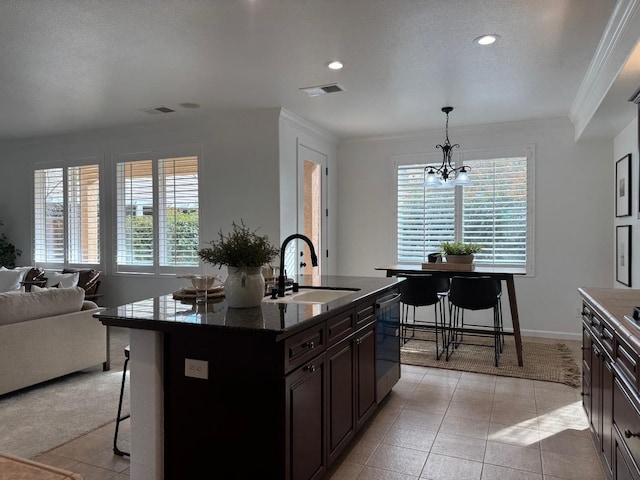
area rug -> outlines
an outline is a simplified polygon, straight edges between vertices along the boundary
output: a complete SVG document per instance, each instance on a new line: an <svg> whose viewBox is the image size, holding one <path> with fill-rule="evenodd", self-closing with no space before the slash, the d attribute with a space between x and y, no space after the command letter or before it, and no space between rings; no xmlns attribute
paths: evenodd
<svg viewBox="0 0 640 480"><path fill-rule="evenodd" d="M579 387L581 380L581 373L568 346L562 343L540 343L523 340L522 350L523 356L523 367L518 366L514 337L507 337L499 361L498 368L494 364L494 353L492 340L488 346L460 345L450 357L447 362L442 354L439 361L435 359L435 342L412 339L401 347L401 363L405 364L447 369L560 383L575 387ZM429 334L417 332L418 337L431 340ZM477 339L474 339L474 343L483 343Z"/></svg>
<svg viewBox="0 0 640 480"><path fill-rule="evenodd" d="M124 360L124 347L129 343L129 329L111 328L110 342L111 358L111 371L104 372L100 366L69 375L12 393L0 396L0 452L24 458L30 458L70 441L115 420L117 411ZM128 395L125 395L125 408L128 412Z"/></svg>

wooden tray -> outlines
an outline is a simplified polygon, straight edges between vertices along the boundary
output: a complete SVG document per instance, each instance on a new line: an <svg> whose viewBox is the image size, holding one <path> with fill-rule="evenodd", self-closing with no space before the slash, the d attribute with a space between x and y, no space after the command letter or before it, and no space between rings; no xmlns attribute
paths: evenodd
<svg viewBox="0 0 640 480"><path fill-rule="evenodd" d="M475 263L467 264L461 264L453 263L441 262L439 263L422 263L422 270L436 270L459 271L475 271Z"/></svg>

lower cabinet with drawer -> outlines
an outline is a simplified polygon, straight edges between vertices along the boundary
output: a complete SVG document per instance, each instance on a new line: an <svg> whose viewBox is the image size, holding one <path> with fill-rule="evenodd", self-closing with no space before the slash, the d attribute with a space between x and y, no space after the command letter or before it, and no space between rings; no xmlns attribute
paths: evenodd
<svg viewBox="0 0 640 480"><path fill-rule="evenodd" d="M603 466L608 478L615 480L640 480L640 396L638 367L640 352L630 339L627 329L602 306L583 299L582 312L583 342L582 376L582 390L583 406L588 418L596 446L600 453Z"/></svg>

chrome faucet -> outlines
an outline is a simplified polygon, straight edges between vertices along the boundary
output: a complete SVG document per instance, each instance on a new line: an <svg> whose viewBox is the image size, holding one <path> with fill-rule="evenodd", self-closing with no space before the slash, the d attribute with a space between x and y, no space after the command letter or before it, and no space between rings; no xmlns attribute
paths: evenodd
<svg viewBox="0 0 640 480"><path fill-rule="evenodd" d="M309 246L312 265L314 267L318 265L317 256L312 242L309 238L302 234L297 233L289 236L283 241L280 251L280 267L278 281L278 297L284 297L285 293L285 286L286 278L284 265L285 259L285 250L289 242L296 238L304 240Z"/></svg>

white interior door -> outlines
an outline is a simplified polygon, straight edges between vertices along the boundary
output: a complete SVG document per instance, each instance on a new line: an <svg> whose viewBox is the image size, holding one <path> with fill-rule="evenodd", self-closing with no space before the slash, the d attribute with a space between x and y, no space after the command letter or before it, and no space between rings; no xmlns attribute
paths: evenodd
<svg viewBox="0 0 640 480"><path fill-rule="evenodd" d="M318 259L318 267L312 267L308 250L305 242L301 241L297 242L298 254L298 260L295 265L298 273L308 275L321 275L323 271L323 265L328 253L327 246L327 155L299 144L298 149L298 231L312 240Z"/></svg>

